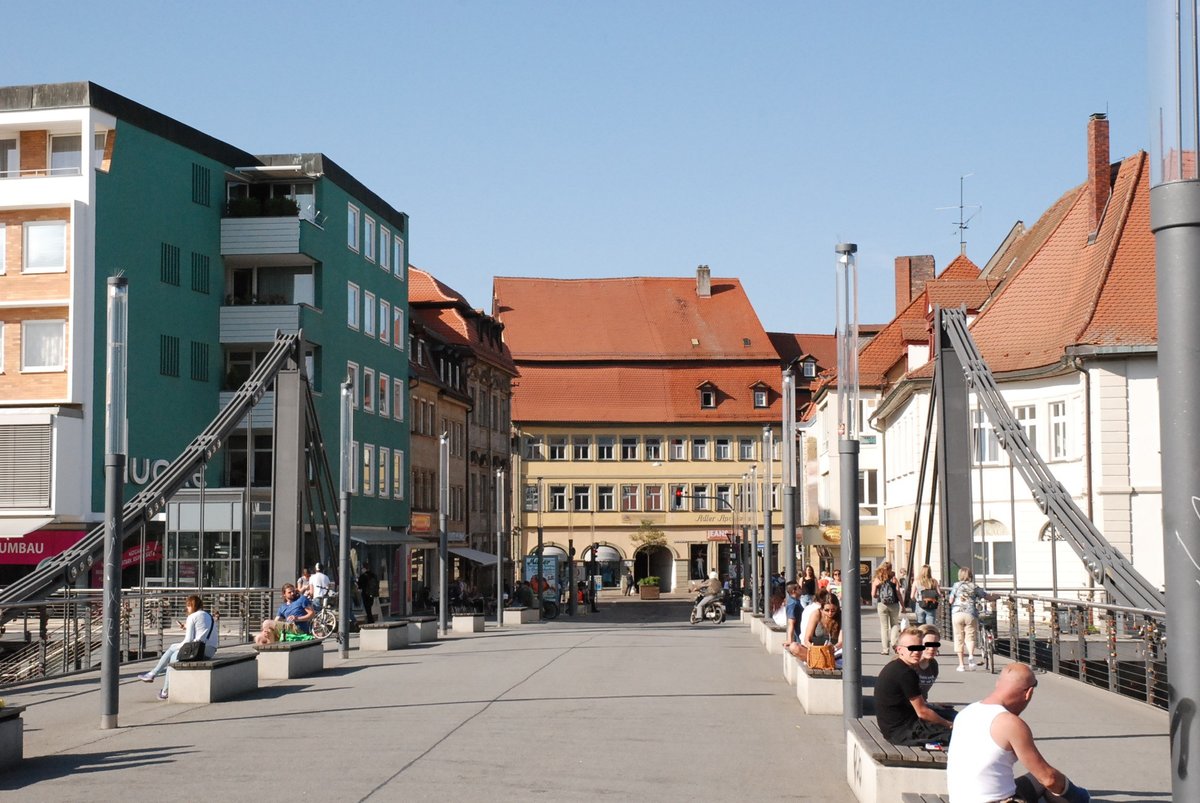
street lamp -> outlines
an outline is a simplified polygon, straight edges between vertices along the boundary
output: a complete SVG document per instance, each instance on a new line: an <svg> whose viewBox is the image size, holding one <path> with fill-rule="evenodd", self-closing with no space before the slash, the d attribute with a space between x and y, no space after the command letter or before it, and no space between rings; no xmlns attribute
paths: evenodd
<svg viewBox="0 0 1200 803"><path fill-rule="evenodd" d="M355 488L355 469L353 451L353 402L356 391L352 379L348 377L341 385L340 408L340 457L339 534L339 606L338 615L341 638L341 654L343 658L349 658L349 640L350 596L348 592L350 580L349 563L350 539L349 530L351 495Z"/></svg>
<svg viewBox="0 0 1200 803"><path fill-rule="evenodd" d="M838 371L837 395L840 477L841 558L843 577L843 699L844 717L847 721L862 718L862 660L859 556L860 546L858 483L859 446L857 430L859 407L856 243L842 243L835 246L836 260L836 295Z"/></svg>
<svg viewBox="0 0 1200 803"><path fill-rule="evenodd" d="M1170 635L1168 654L1170 739L1173 800L1200 800L1200 719L1193 714L1200 690L1200 587L1195 582L1195 556L1200 555L1200 520L1193 505L1200 478L1200 425L1194 401L1200 396L1200 367L1196 359L1196 344L1200 342L1200 317L1194 313L1200 290L1200 165L1196 164L1200 145L1200 37L1196 2L1158 0L1150 5L1151 59L1151 228L1155 236L1158 312L1158 368L1165 579Z"/></svg>
<svg viewBox="0 0 1200 803"><path fill-rule="evenodd" d="M496 530L496 553L497 561L495 578L496 588L496 621L498 629L502 627L503 619L503 584L502 579L504 547L506 542L504 536L504 508L505 494L503 469L498 467L495 472L496 482L495 492Z"/></svg>
<svg viewBox="0 0 1200 803"><path fill-rule="evenodd" d="M121 546L123 534L123 516L124 472L126 460L126 405L128 293L128 280L123 275L107 278L107 338L106 355L104 497L103 645L101 669L101 693L102 703L101 730L118 728L120 668L119 663L121 588Z"/></svg>
<svg viewBox="0 0 1200 803"><path fill-rule="evenodd" d="M784 530L782 543L785 577L789 581L797 578L796 553L796 522L794 501L796 482L795 397L795 379L792 362L782 372L782 462L781 466L782 508Z"/></svg>
<svg viewBox="0 0 1200 803"><path fill-rule="evenodd" d="M763 493L764 533L763 582L764 613L769 617L774 611L768 610L771 598L773 569L772 552L773 547L772 536L772 517L773 507L772 503L773 479L773 433L770 426L764 426L762 436L762 455L765 466L765 473Z"/></svg>
<svg viewBox="0 0 1200 803"><path fill-rule="evenodd" d="M439 581L439 623L441 634L446 637L449 631L448 589L448 535L447 531L449 510L449 437L447 432L443 432L439 439L439 528L438 551L439 563L438 567Z"/></svg>

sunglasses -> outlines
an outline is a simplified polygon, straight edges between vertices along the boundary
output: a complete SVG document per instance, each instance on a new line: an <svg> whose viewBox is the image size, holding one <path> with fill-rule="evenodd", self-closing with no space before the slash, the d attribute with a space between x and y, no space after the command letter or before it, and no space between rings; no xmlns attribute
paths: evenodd
<svg viewBox="0 0 1200 803"><path fill-rule="evenodd" d="M926 645L920 644L911 644L902 646L910 652L916 653L921 652L925 649Z"/></svg>
<svg viewBox="0 0 1200 803"><path fill-rule="evenodd" d="M933 642L926 642L922 645L924 649L936 649L942 646L940 641L935 641Z"/></svg>

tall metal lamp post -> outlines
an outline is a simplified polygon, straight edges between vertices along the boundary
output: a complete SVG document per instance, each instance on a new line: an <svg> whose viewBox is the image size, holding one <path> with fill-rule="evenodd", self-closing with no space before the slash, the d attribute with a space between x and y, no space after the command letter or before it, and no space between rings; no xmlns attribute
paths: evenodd
<svg viewBox="0 0 1200 803"><path fill-rule="evenodd" d="M857 427L859 408L856 243L836 244L836 297L838 366L837 388L840 476L841 559L843 578L843 706L845 721L862 717L862 659L859 557L860 544L858 484L859 446Z"/></svg>
<svg viewBox="0 0 1200 803"><path fill-rule="evenodd" d="M340 410L340 471L339 526L339 595L338 626L341 637L341 657L349 658L350 580L349 561L350 539L350 516L351 496L355 488L355 470L353 450L353 395L356 391L352 380L348 377L341 385Z"/></svg>
<svg viewBox="0 0 1200 803"><path fill-rule="evenodd" d="M764 605L764 616L771 616L774 612L770 608L773 568L772 554L773 548L772 536L773 488L773 433L770 426L764 426L762 436L762 447L765 472L762 500L764 519L763 593Z"/></svg>
<svg viewBox="0 0 1200 803"><path fill-rule="evenodd" d="M1200 297L1200 153L1200 40L1196 0L1159 0L1150 4L1152 129L1151 136L1151 227L1155 237L1158 310L1158 373L1160 414L1164 556L1167 605L1170 744L1173 800L1200 800L1200 720L1195 709L1200 690L1200 586L1195 582L1200 551L1200 513L1194 497L1200 487L1200 318L1195 312L1196 299Z"/></svg>
<svg viewBox="0 0 1200 803"><path fill-rule="evenodd" d="M449 510L449 433L443 432L439 439L439 528L438 551L439 609L439 626L441 635L446 636L449 631L448 580L448 535L447 531Z"/></svg>
<svg viewBox="0 0 1200 803"><path fill-rule="evenodd" d="M128 297L128 280L123 275L107 279L107 360L105 410L105 461L103 611L103 646L101 664L101 693L102 703L101 730L118 728L120 670L121 546L123 531L123 514L124 474L126 458L126 389Z"/></svg>
<svg viewBox="0 0 1200 803"><path fill-rule="evenodd" d="M496 554L497 562L495 579L496 585L496 610L497 628L501 628L503 623L503 583L502 579L503 567L503 557L506 550L506 540L504 536L504 504L505 498L504 473L502 468L497 468L495 474L496 546Z"/></svg>
<svg viewBox="0 0 1200 803"><path fill-rule="evenodd" d="M782 373L782 461L781 472L783 531L782 544L785 579L790 581L797 579L796 550L796 527L794 502L796 482L795 395L795 378L791 364Z"/></svg>

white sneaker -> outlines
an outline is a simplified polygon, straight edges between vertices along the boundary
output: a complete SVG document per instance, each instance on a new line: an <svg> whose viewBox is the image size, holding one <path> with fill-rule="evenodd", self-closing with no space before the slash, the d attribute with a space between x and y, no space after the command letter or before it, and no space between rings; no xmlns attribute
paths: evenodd
<svg viewBox="0 0 1200 803"><path fill-rule="evenodd" d="M962 665L960 665L956 667L956 671L960 672L964 672L966 668Z"/></svg>

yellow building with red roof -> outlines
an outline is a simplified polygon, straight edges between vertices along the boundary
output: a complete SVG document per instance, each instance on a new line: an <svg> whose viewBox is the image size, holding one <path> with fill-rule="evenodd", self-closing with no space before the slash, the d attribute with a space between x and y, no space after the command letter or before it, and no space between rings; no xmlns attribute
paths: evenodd
<svg viewBox="0 0 1200 803"><path fill-rule="evenodd" d="M605 587L618 587L630 569L636 578L659 576L663 591L679 590L716 568L724 578L731 568L732 542L747 524L763 524L762 504L752 517L744 500L752 470L760 484L769 472L763 453L764 426L770 428L777 447L769 456L775 554L783 531L779 506L780 358L737 279L713 278L705 265L692 278L549 279L498 277L494 280L494 312L520 374L513 387L513 421L520 444L513 475L522 501L514 529L522 555L535 552L540 524L545 554L565 561L572 544L576 561L589 559L594 543ZM661 531L664 544L643 547L632 537L640 531Z"/></svg>

